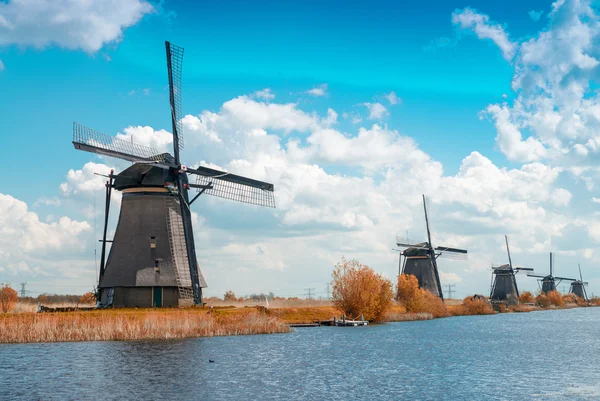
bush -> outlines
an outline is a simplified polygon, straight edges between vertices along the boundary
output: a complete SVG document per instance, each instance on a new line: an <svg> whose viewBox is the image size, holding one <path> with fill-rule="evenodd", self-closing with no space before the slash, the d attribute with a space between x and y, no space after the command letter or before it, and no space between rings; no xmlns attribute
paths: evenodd
<svg viewBox="0 0 600 401"><path fill-rule="evenodd" d="M558 307L562 307L564 304L563 298L562 296L558 291L554 290L547 293L546 295L550 304L555 306Z"/></svg>
<svg viewBox="0 0 600 401"><path fill-rule="evenodd" d="M478 297L468 297L463 300L463 304L466 310L466 315L482 315L493 314L494 312L492 308L486 299Z"/></svg>
<svg viewBox="0 0 600 401"><path fill-rule="evenodd" d="M600 297L595 297L591 298L589 302L591 302L589 303L596 306L600 306Z"/></svg>
<svg viewBox="0 0 600 401"><path fill-rule="evenodd" d="M449 310L441 299L430 292L419 287L418 280L414 275L408 275L404 274L399 276L397 287L397 301L406 308L407 312L412 313L428 313L437 318L449 316Z"/></svg>
<svg viewBox="0 0 600 401"><path fill-rule="evenodd" d="M18 295L16 291L8 284L0 284L0 309L4 314L10 311L14 308L16 303L18 299Z"/></svg>
<svg viewBox="0 0 600 401"><path fill-rule="evenodd" d="M392 304L393 297L392 284L390 281L367 266L355 260L349 261L342 257L342 261L336 265L332 274L333 282L332 298L334 305L340 309L348 318L356 318L363 314L365 320L380 321L384 318L386 312Z"/></svg>
<svg viewBox="0 0 600 401"><path fill-rule="evenodd" d="M88 304L95 304L96 302L96 298L95 294L91 292L88 292L84 294L79 298L79 303Z"/></svg>
<svg viewBox="0 0 600 401"><path fill-rule="evenodd" d="M519 295L519 302L522 303L532 303L536 300L535 299L532 293L528 291L525 291Z"/></svg>
<svg viewBox="0 0 600 401"><path fill-rule="evenodd" d="M228 290L224 295L224 301L237 301L237 298L234 292L230 290Z"/></svg>
<svg viewBox="0 0 600 401"><path fill-rule="evenodd" d="M541 293L535 298L536 302L540 307L545 308L549 307L552 304L546 295L547 294Z"/></svg>

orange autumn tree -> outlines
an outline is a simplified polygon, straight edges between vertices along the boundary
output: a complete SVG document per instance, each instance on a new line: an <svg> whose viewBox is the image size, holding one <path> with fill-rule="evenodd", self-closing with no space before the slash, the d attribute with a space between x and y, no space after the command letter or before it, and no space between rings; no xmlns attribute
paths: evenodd
<svg viewBox="0 0 600 401"><path fill-rule="evenodd" d="M535 299L532 293L528 291L525 291L519 295L519 302L522 303L532 303L536 300Z"/></svg>
<svg viewBox="0 0 600 401"><path fill-rule="evenodd" d="M341 262L335 265L332 275L333 281L332 299L335 306L341 310L348 318L357 318L362 314L365 320L381 321L392 303L393 297L392 284L390 281L372 269L356 260L348 261L343 257Z"/></svg>
<svg viewBox="0 0 600 401"><path fill-rule="evenodd" d="M0 284L0 312L6 313L12 310L18 300L18 295L16 291L8 284Z"/></svg>
<svg viewBox="0 0 600 401"><path fill-rule="evenodd" d="M86 292L88 293L84 293L79 299L79 303L88 304L92 304L96 303L96 298L93 292Z"/></svg>
<svg viewBox="0 0 600 401"><path fill-rule="evenodd" d="M438 297L434 295L429 291L419 287L418 279L413 275L403 274L398 277L397 290L397 301L406 308L406 311L410 313L429 313L435 317L444 317L449 315L448 309L442 300Z"/></svg>
<svg viewBox="0 0 600 401"><path fill-rule="evenodd" d="M227 301L237 301L237 298L234 292L230 290L229 290L225 292L224 296L224 300Z"/></svg>

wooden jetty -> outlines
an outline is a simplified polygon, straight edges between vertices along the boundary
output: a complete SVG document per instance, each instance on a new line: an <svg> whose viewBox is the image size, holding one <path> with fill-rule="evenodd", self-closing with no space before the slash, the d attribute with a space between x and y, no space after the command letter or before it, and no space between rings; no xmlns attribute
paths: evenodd
<svg viewBox="0 0 600 401"><path fill-rule="evenodd" d="M345 327L349 327L368 326L368 321L364 319L362 314L358 320L346 319L344 315L339 319L335 316L333 319L322 321L317 321L313 323L301 323L289 324L289 327L312 327L327 326Z"/></svg>

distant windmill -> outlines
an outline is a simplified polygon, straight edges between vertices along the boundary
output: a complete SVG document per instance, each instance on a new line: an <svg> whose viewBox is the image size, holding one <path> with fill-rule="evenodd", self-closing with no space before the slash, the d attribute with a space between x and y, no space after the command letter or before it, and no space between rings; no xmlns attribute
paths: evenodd
<svg viewBox="0 0 600 401"><path fill-rule="evenodd" d="M437 263L437 258L441 256L459 259L467 259L467 250L439 246L434 248L432 244L425 195L423 195L423 203L427 233L428 241L414 244L410 244L407 239L397 237L396 242L398 247L403 248L400 253L400 258L401 274L408 274L416 276L420 287L426 289L439 298L443 299L443 295Z"/></svg>
<svg viewBox="0 0 600 401"><path fill-rule="evenodd" d="M561 277L557 277L553 276L553 269L554 259L553 254L554 253L550 252L550 270L549 275L545 275L547 276L532 274L528 274L529 277L535 277L540 279L541 285L541 291L546 294L552 291L556 291L558 285L563 281L576 281L576 279L567 278Z"/></svg>
<svg viewBox="0 0 600 401"><path fill-rule="evenodd" d="M509 305L514 305L518 304L519 294L518 288L515 276L519 271L533 271L533 268L513 267L507 236L505 235L506 248L508 257L508 263L497 267L492 267L492 274L493 282L491 286L490 297L490 301L498 303L502 303L506 302Z"/></svg>
<svg viewBox="0 0 600 401"><path fill-rule="evenodd" d="M589 284L588 283L583 281L580 264L578 264L579 273L580 277L580 280L576 280L572 282L571 283L570 290L569 292L585 300L586 301L588 300L587 293L585 289L585 286Z"/></svg>
<svg viewBox="0 0 600 401"><path fill-rule="evenodd" d="M272 184L205 167L188 168L180 161L180 151L183 147L181 117L181 78L183 49L166 42L166 52L169 84L171 119L173 134L173 154L161 153L154 149L111 137L75 123L73 142L75 148L81 150L130 161L134 164L115 176L111 171L106 187L105 221L98 286L100 306L137 307L190 305L202 303L202 288L207 286L197 263L190 206L203 193L223 198L262 206L275 207ZM113 240L106 240L106 233L112 188L122 192L121 209L117 228ZM190 201L187 193L193 187L199 192ZM108 258L105 264L106 243L113 243ZM196 184L188 182L190 174L196 177Z"/></svg>

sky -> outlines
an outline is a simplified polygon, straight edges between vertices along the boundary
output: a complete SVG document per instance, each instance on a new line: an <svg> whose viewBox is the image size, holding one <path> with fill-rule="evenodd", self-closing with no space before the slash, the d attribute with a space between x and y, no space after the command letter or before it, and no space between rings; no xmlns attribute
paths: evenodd
<svg viewBox="0 0 600 401"><path fill-rule="evenodd" d="M556 275L576 278L579 262L590 293L600 293L600 167L600 81L600 12L597 1L579 0L490 2L466 0L415 2L391 1L221 1L217 2L122 0L91 2L72 0L0 0L0 162L9 175L0 189L0 281L18 287L26 281L29 293L81 293L93 289L97 279L103 216L104 180L96 174L126 168L128 163L75 150L71 143L73 120L105 133L166 151L172 149L164 40L184 47L183 92L184 162L192 167L201 163L275 184L276 210L205 197L194 203L194 227L199 264L209 285L204 294L221 296L228 289L240 295L263 292L303 297L308 290L323 297L334 265L343 257L358 260L394 281L398 272L398 253L394 251L396 235L420 242L426 238L421 195L427 195L433 244L469 249L468 260L439 259L442 285L454 284L457 297L490 293L491 265L507 263L504 235L509 237L513 263L546 273L550 252L554 252ZM113 193L108 237L115 233L121 194ZM518 275L520 290L538 291L537 280Z"/></svg>

